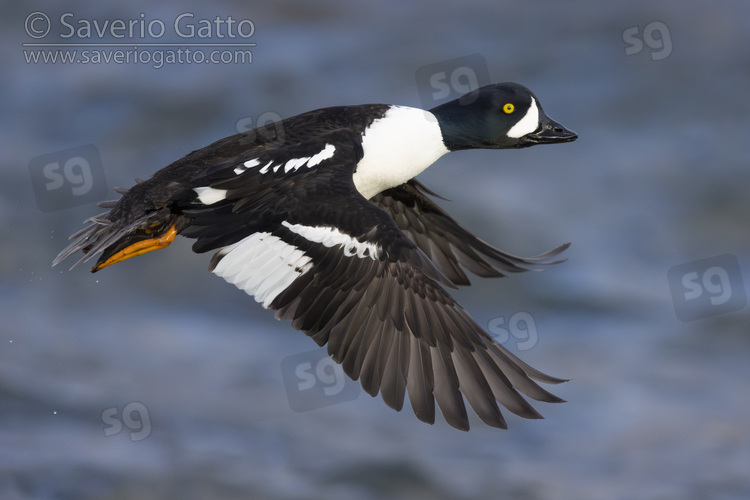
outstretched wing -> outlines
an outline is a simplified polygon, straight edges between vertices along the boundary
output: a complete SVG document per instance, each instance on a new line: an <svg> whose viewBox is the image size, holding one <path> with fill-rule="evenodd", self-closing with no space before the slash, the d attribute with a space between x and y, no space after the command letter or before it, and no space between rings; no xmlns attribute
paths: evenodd
<svg viewBox="0 0 750 500"><path fill-rule="evenodd" d="M407 183L384 191L370 199L372 203L389 213L400 230L408 236L437 266L451 281L458 285L469 285L470 282L463 269L483 277L499 277L509 273L537 270L544 266L565 261L554 258L568 247L568 243L538 256L527 258L515 256L498 249L481 240L461 226L436 204L428 198L427 194L436 195L414 178Z"/></svg>
<svg viewBox="0 0 750 500"><path fill-rule="evenodd" d="M498 403L524 418L541 418L521 394L543 401L562 401L537 385L534 380L550 383L563 382L531 368L494 341L442 287L454 285L397 226L389 214L361 196L353 184L352 173L363 152L354 133L342 129L312 140L208 171L194 183L193 190L173 200L173 207L184 213L191 223L181 234L196 239L195 251L219 249L212 259L211 271L253 296L265 307L275 310L277 319L287 319L328 351L350 377L360 380L365 391L374 396L379 393L390 407L401 410L406 392L418 419L434 423L436 402L449 424L465 431L469 426L464 397L485 424L506 428Z"/></svg>

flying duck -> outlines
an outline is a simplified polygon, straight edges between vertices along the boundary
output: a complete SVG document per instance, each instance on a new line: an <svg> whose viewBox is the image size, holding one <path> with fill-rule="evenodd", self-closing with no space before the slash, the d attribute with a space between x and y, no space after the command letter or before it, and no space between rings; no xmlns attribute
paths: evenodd
<svg viewBox="0 0 750 500"><path fill-rule="evenodd" d="M121 199L99 204L110 211L87 220L89 225L69 238L74 241L55 258L53 266L80 250L85 254L74 266L102 253L91 272L138 255L168 246L178 234L195 240L194 252L215 251L208 269L254 297L256 301L326 348L334 360L373 397L380 393L387 405L401 411L406 393L418 419L431 424L435 421L435 402L451 427L470 429L464 398L483 422L492 427L508 428L497 403L525 418L543 418L521 394L539 401L562 402L535 382L555 384L565 381L532 368L493 340L445 290L469 283L466 270L483 277L498 277L561 262L557 257L569 243L533 258L516 257L489 245L459 225L429 197L436 195L414 178L447 152L469 149L502 149L574 141L578 135L546 116L535 94L515 82L487 85L430 110L383 104L340 106L315 110L222 139L191 153L121 193Z"/></svg>

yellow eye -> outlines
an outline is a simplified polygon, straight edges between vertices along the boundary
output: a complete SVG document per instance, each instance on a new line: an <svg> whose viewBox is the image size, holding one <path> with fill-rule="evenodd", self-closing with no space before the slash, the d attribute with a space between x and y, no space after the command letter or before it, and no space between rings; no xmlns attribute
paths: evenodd
<svg viewBox="0 0 750 500"><path fill-rule="evenodd" d="M506 103L502 108L504 113L509 114L513 113L515 108L513 104L511 103Z"/></svg>

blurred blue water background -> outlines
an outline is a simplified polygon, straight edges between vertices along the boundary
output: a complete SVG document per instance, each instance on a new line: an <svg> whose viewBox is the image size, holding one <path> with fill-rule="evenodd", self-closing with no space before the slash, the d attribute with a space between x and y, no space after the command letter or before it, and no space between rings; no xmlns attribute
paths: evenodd
<svg viewBox="0 0 750 500"><path fill-rule="evenodd" d="M750 286L750 140L750 4L741 1L593 2L269 2L134 2L45 2L2 8L0 230L0 499L146 499L169 498L348 499L409 498L724 499L750 498L750 308L739 299ZM551 116L580 133L576 143L512 151L470 151L447 156L419 178L451 201L441 204L484 239L518 255L533 255L570 240L569 261L540 272L498 280L479 280L456 295L482 325L526 311L533 319L539 342L519 355L543 371L573 380L553 390L569 403L535 405L547 419L531 422L510 415L508 432L488 428L475 419L469 434L453 430L440 419L433 427L419 422L408 407L399 414L361 392L355 400L299 413L291 410L281 372L282 359L315 349L313 341L276 320L245 294L206 272L209 257L191 253L187 240L96 274L49 265L84 219L101 211L93 202L42 212L29 162L42 155L91 144L100 152L108 197L185 154L236 131L237 123L274 115L285 117L322 106L374 102L421 105L418 69L476 53L484 58L491 81L518 81L533 89ZM167 28L181 13L194 13L194 19L252 19L252 64L100 64L26 63L22 43L38 42L24 31L24 21L37 10L55 22L67 11L71 20L163 20ZM689 322L677 318L668 270L727 253L737 258L723 269L730 282L695 263L698 291L730 295L734 310L708 309ZM56 41L66 32L53 29L44 39ZM120 414L130 402L146 411ZM215 36L191 42L227 42ZM166 34L159 42L182 42Z"/></svg>

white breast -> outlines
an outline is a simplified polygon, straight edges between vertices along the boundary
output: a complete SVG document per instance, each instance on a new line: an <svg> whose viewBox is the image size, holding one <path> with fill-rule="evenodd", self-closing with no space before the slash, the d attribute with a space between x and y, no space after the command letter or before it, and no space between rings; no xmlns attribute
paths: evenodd
<svg viewBox="0 0 750 500"><path fill-rule="evenodd" d="M394 106L386 112L384 117L373 122L365 131L362 144L364 156L358 164L353 177L356 188L367 199L384 190L404 183L417 175L449 151L444 144L437 119L432 113L416 108Z"/></svg>

